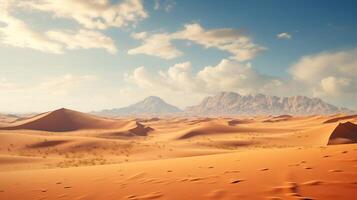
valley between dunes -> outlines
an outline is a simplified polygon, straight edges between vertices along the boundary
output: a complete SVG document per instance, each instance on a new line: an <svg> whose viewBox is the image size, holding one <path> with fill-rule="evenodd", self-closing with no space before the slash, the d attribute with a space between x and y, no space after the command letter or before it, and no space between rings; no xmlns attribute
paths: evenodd
<svg viewBox="0 0 357 200"><path fill-rule="evenodd" d="M55 111L41 114L25 119L11 119L1 118L0 125L0 200L27 199L154 199L354 199L357 195L357 115L309 116L242 116L222 118L182 117L152 118L103 118L66 109L60 109Z"/></svg>

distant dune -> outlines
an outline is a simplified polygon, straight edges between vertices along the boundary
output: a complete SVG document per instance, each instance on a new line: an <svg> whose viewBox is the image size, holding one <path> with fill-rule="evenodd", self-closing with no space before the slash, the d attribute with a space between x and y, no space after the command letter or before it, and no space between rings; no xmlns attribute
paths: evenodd
<svg viewBox="0 0 357 200"><path fill-rule="evenodd" d="M120 128L126 125L129 121L103 118L67 109L62 108L58 110L38 115L34 117L19 121L7 127L0 128L6 130L17 130L21 129L34 130L48 131L55 132L61 132L82 130L93 129L111 129ZM138 129L134 130L142 129L141 124L137 123Z"/></svg>
<svg viewBox="0 0 357 200"><path fill-rule="evenodd" d="M348 115L346 116L336 117L325 121L324 123L332 123L345 120L357 119L357 115Z"/></svg>
<svg viewBox="0 0 357 200"><path fill-rule="evenodd" d="M278 116L269 118L269 119L262 121L265 122L278 122L285 121L289 120L293 118L293 116L289 115L280 115Z"/></svg>

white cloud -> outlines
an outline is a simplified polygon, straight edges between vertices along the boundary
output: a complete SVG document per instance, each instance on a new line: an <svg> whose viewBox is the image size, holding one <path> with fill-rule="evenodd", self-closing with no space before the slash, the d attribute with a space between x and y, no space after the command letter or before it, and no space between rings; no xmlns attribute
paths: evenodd
<svg viewBox="0 0 357 200"><path fill-rule="evenodd" d="M180 90L188 90L188 91L197 89L194 78L192 75L192 66L190 62L182 62L184 63L179 63L174 65L167 70L167 72L161 71L159 71L160 78L164 83L167 86L169 86L175 90L177 89Z"/></svg>
<svg viewBox="0 0 357 200"><path fill-rule="evenodd" d="M298 62L291 67L290 72L296 84L310 92L314 96L323 98L331 102L339 104L353 104L354 99L357 99L357 49L352 50L333 52L326 52L301 58Z"/></svg>
<svg viewBox="0 0 357 200"><path fill-rule="evenodd" d="M11 16L10 11L12 8L12 1L4 1L0 6L0 20L4 25L0 27L0 40L4 45L17 47L24 48L29 48L45 52L58 54L63 53L61 45L49 40L45 35L36 32L29 28L28 25L21 20L15 17Z"/></svg>
<svg viewBox="0 0 357 200"><path fill-rule="evenodd" d="M172 33L161 33L153 34L140 39L144 40L142 45L133 49L129 50L128 54L143 54L160 57L160 58L171 59L182 55L182 52L175 48L172 43L173 40L186 40L201 45L206 48L215 48L233 55L229 58L239 61L245 61L253 59L257 54L266 49L266 48L253 43L251 38L245 35L242 31L235 29L218 29L206 30L196 23L191 24L186 24L183 30Z"/></svg>
<svg viewBox="0 0 357 200"><path fill-rule="evenodd" d="M133 82L137 85L142 88L152 88L156 87L157 84L160 84L146 71L144 66L142 66L135 69L132 74L125 74L125 80L132 82Z"/></svg>
<svg viewBox="0 0 357 200"><path fill-rule="evenodd" d="M15 6L14 1L5 1L5 3L0 5L0 20L4 25L0 27L0 42L5 45L9 46L34 49L47 53L62 54L65 49L82 49L101 48L105 49L110 53L116 53L117 50L112 39L99 32L81 29L77 32L71 31L54 30L43 33L37 32L33 30L23 21L11 15L11 12Z"/></svg>
<svg viewBox="0 0 357 200"><path fill-rule="evenodd" d="M235 91L243 94L260 93L258 92L268 93L272 93L270 90L275 87L280 86L281 82L278 78L275 78L263 75L254 70L249 63L245 64L225 59L223 59L218 65L214 66L207 66L202 70L197 73L197 78L203 82L204 90L209 92L214 93L222 91Z"/></svg>
<svg viewBox="0 0 357 200"><path fill-rule="evenodd" d="M351 82L353 82L349 79L344 78L340 78L338 79L333 76L329 76L329 77L324 78L320 81L321 89L325 92L330 95L337 95L344 91L344 88L347 88L351 86Z"/></svg>
<svg viewBox="0 0 357 200"><path fill-rule="evenodd" d="M68 31L50 31L46 32L46 35L51 39L62 44L64 44L67 49L83 49L102 48L106 50L110 53L113 54L117 52L117 50L114 44L114 42L111 38L106 36L99 32L80 29L78 32Z"/></svg>
<svg viewBox="0 0 357 200"><path fill-rule="evenodd" d="M280 39L291 39L292 37L292 35L291 34L286 32L282 32L282 33L277 34L277 38Z"/></svg>
<svg viewBox="0 0 357 200"><path fill-rule="evenodd" d="M182 53L182 52L177 49L172 45L171 40L171 36L168 34L163 33L161 34L155 34L149 37L145 37L141 38L144 39L144 43L140 46L129 50L127 54L133 55L140 54L144 54L159 57L165 59L170 59L175 58L183 54ZM141 37L140 36L133 34L135 35L131 35L135 38Z"/></svg>
<svg viewBox="0 0 357 200"><path fill-rule="evenodd" d="M290 71L294 78L298 80L304 81L310 83L314 83L318 82L322 79L330 76L351 77L351 78L357 76L357 51L355 48L354 50L334 52L325 52L314 55L302 57L298 62L291 67Z"/></svg>
<svg viewBox="0 0 357 200"><path fill-rule="evenodd" d="M131 37L138 40L143 39L145 39L147 36L147 32L136 32L138 33L133 33L132 32Z"/></svg>
<svg viewBox="0 0 357 200"><path fill-rule="evenodd" d="M139 21L148 17L148 15L144 8L143 4L141 0L124 0L121 2L113 4L108 0L63 0L59 1L55 0L28 0L30 1L21 2L20 5L25 8L28 9L28 8L41 11L48 12L59 18L65 18L72 19L76 21L80 24L87 28L92 29L106 29L110 27L121 27L129 25L131 23L135 23Z"/></svg>

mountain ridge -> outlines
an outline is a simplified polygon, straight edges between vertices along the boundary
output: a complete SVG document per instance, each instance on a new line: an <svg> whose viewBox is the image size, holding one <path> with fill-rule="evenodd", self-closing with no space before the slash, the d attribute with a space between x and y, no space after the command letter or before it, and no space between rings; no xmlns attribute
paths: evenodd
<svg viewBox="0 0 357 200"><path fill-rule="evenodd" d="M196 115L239 115L237 114L246 115L280 115L284 114L303 115L326 114L349 113L353 113L354 111L329 104L318 98L311 98L304 96L279 97L261 94L243 96L234 92L221 92L213 96L205 97L198 105L190 106L185 109L185 113Z"/></svg>

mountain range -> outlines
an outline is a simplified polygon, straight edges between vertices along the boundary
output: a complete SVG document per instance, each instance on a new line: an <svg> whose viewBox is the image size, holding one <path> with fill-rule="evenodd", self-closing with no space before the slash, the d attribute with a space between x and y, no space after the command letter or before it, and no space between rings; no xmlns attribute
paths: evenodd
<svg viewBox="0 0 357 200"><path fill-rule="evenodd" d="M251 95L246 95L244 96L234 92L222 92L213 96L209 96L203 99L198 105L190 106L183 110L167 103L159 97L153 96L148 97L141 101L126 107L99 111L93 113L104 116L142 116L185 115L193 116L202 115L215 116L238 115L280 115L284 114L299 115L329 114L346 113L353 113L354 111L329 104L318 98L311 98L303 96L280 97L261 94Z"/></svg>
<svg viewBox="0 0 357 200"><path fill-rule="evenodd" d="M265 95L264 94L250 95L243 96L237 93L231 92L222 92L216 95L204 98L201 103L195 106L187 107L185 110L186 113L196 115L280 115L284 114L301 115L327 114L346 113L352 113L353 111L346 108L341 108L327 103L318 98L311 98L304 96L281 97Z"/></svg>

